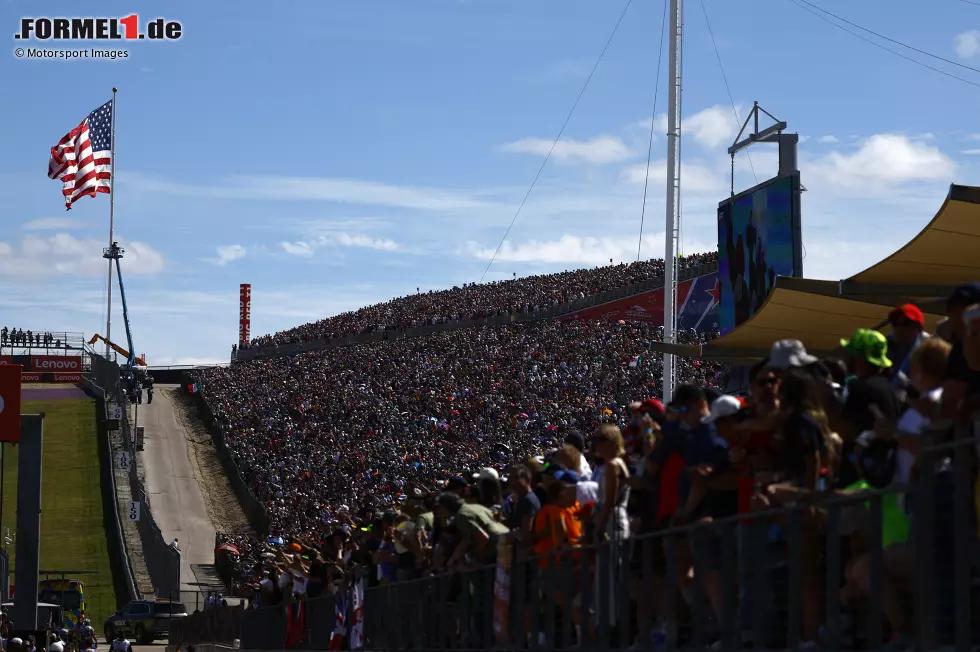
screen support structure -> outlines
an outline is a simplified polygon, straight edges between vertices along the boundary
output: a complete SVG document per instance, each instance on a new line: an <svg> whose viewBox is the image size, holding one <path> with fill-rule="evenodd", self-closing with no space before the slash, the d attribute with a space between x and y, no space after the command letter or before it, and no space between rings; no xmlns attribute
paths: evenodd
<svg viewBox="0 0 980 652"><path fill-rule="evenodd" d="M787 127L787 123L778 119L759 105L758 101L755 101L752 109L743 124L732 146L727 149L732 159L731 176L731 196L735 196L734 181L734 163L735 155L755 143L776 143L779 148L779 167L777 176L781 177L798 172L797 165L797 153L799 138L798 134L792 133L783 133ZM771 119L774 123L760 131L760 113ZM751 122L753 126L754 131L742 138Z"/></svg>
<svg viewBox="0 0 980 652"><path fill-rule="evenodd" d="M670 0L670 41L669 64L670 76L669 95L667 171L664 316L663 341L668 344L676 343L677 264L680 227L680 200L681 180L680 169L681 147L683 20L683 0ZM663 363L662 396L665 404L671 400L675 383L674 356L664 352Z"/></svg>

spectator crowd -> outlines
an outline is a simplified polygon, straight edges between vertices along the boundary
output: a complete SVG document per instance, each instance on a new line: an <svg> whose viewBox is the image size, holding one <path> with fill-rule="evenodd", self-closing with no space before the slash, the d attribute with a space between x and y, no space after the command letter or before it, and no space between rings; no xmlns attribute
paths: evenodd
<svg viewBox="0 0 980 652"><path fill-rule="evenodd" d="M829 644L824 611L839 600L850 648L912 649L915 630L916 523L925 509L934 520L933 563L939 637L952 636L955 527L953 446L923 447L924 437L951 437L948 426L968 424L980 406L980 283L958 287L946 302L947 322L928 334L922 310L908 303L891 311L889 336L868 328L842 335L839 353L821 360L796 340L774 341L769 356L750 367L747 396L723 395L727 368L704 360L680 360L679 382L668 405L659 401L661 358L650 350L660 333L649 324L557 322L455 330L430 337L329 350L205 370L200 380L233 455L272 522L268 541L236 537L242 588L257 607L332 594L357 569L372 587L489 566L506 540L516 553L515 573L538 578L518 589L525 622L567 622L573 639L549 643L564 647L579 643L601 623L640 647L660 646L682 618L693 624L697 595L704 596L708 611L681 635L722 646L721 630L730 596L722 580L726 554L737 556L736 646L786 646L789 635L804 649ZM824 565L828 502L860 493L835 531L842 537L839 594L830 593ZM868 612L873 552L885 591L881 632L856 626ZM798 590L801 615L793 635L778 618ZM908 500L905 489L927 475L931 480L930 504ZM798 554L796 584L776 571L792 550ZM553 563L568 570L559 599L551 599ZM491 597L492 583L466 580L460 591ZM453 630L472 648L476 625L462 619ZM798 522L770 515L778 505L800 510ZM971 494L978 487L975 445L969 445ZM656 539L658 533L687 526L673 546ZM973 510L967 530L972 551L980 548ZM862 496L887 489L878 513ZM593 555L591 545L608 545L625 554ZM584 601L592 606L583 622L578 607ZM803 532L793 548L790 526ZM715 523L733 523L731 531L709 527ZM678 584L667 588L668 566ZM870 513L882 514L879 526L870 523Z"/></svg>
<svg viewBox="0 0 980 652"><path fill-rule="evenodd" d="M56 338L51 332L37 332L4 326L0 331L0 347L23 348L61 348L61 338Z"/></svg>
<svg viewBox="0 0 980 652"><path fill-rule="evenodd" d="M603 266L544 275L537 275L479 284L472 283L440 291L421 292L307 324L283 332L252 339L250 347L266 346L343 337L350 335L475 319L521 312L530 313L574 300L664 276L665 268L662 258L624 264ZM679 259L678 266L681 270L700 265L717 263L717 252L690 255Z"/></svg>

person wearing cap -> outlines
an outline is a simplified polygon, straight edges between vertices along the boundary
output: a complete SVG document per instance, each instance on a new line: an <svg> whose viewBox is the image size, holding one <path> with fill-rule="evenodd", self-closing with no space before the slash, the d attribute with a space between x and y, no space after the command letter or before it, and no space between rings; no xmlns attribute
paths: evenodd
<svg viewBox="0 0 980 652"><path fill-rule="evenodd" d="M636 401L630 404L631 420L623 432L627 453L634 463L645 454L644 450L649 439L660 434L662 425L666 418L666 411L662 403L658 399L649 398L642 401Z"/></svg>
<svg viewBox="0 0 980 652"><path fill-rule="evenodd" d="M768 358L767 367L779 373L795 368L806 367L818 362L819 358L808 353L800 340L785 339L775 342L772 346Z"/></svg>
<svg viewBox="0 0 980 652"><path fill-rule="evenodd" d="M448 480L446 484L446 491L452 492L462 497L464 497L468 489L468 484L465 478L461 475L455 475Z"/></svg>
<svg viewBox="0 0 980 652"><path fill-rule="evenodd" d="M893 365L887 356L888 342L883 334L875 330L862 328L856 330L851 338L841 340L841 346L845 354L848 370L852 375L852 380L848 383L847 392L842 414L842 421L844 446L837 485L843 487L849 486L859 479L860 473L854 461L854 447L862 433L873 432L878 419L887 424L895 424L901 414L901 404L891 382L889 371Z"/></svg>
<svg viewBox="0 0 980 652"><path fill-rule="evenodd" d="M950 343L952 344L948 365L947 378L943 384L943 415L952 418L962 411L966 411L975 406L962 404L965 397L980 394L980 370L972 369L967 360L965 347L967 331L967 322L966 317L967 309L976 304L980 304L980 283L969 283L957 287L947 300L946 311L951 327Z"/></svg>
<svg viewBox="0 0 980 652"><path fill-rule="evenodd" d="M466 555L470 554L482 561L489 562L495 559L497 544L500 538L508 533L507 527L495 519L493 512L482 505L464 502L458 495L446 491L439 498L439 508L445 518L452 518L452 523L461 536L461 541L454 551L449 562L451 566L462 562Z"/></svg>
<svg viewBox="0 0 980 652"><path fill-rule="evenodd" d="M909 359L913 350L930 335L925 330L925 320L923 312L915 304L907 303L898 306L891 311L888 317L891 328L891 333L887 340L889 344L887 357L896 363L893 368L893 384L898 385L902 377L909 378Z"/></svg>
<svg viewBox="0 0 980 652"><path fill-rule="evenodd" d="M738 473L733 469L729 459L729 447L727 442L735 437L735 427L742 418L742 402L734 396L720 395L711 402L709 414L700 420L709 429L710 450L704 451L697 467L691 471L692 483L687 502L678 516L680 522L709 522L734 516L738 513ZM699 560L701 571L694 577L701 582L717 619L722 619L725 597L722 576L724 542L720 531L715 529L699 529L690 534L694 557Z"/></svg>
<svg viewBox="0 0 980 652"><path fill-rule="evenodd" d="M533 477L529 469L523 465L517 465L509 475L509 487L515 498L514 507L508 516L506 524L514 533L520 545L530 549L532 541L531 535L536 515L542 506L540 500L532 490Z"/></svg>
<svg viewBox="0 0 980 652"><path fill-rule="evenodd" d="M582 482L577 472L568 470L560 474L558 479L563 489L562 494L557 502L562 510L562 517L565 522L565 536L567 544L573 547L578 547L581 542L583 532L582 513L582 505L579 500L578 487Z"/></svg>
<svg viewBox="0 0 980 652"><path fill-rule="evenodd" d="M501 486L499 473L493 467L486 467L481 470L477 477L477 488L480 504L492 509L500 506L503 500L503 494Z"/></svg>

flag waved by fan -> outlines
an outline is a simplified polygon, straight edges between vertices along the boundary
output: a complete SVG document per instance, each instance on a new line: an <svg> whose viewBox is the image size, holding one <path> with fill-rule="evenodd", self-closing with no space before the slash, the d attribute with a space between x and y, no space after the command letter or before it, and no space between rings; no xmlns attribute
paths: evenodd
<svg viewBox="0 0 980 652"><path fill-rule="evenodd" d="M66 208L70 210L74 202L85 195L94 197L99 193L110 193L112 163L111 159L113 132L113 101L112 99L89 114L80 124L65 135L56 146L52 147L48 174L49 178L62 181Z"/></svg>

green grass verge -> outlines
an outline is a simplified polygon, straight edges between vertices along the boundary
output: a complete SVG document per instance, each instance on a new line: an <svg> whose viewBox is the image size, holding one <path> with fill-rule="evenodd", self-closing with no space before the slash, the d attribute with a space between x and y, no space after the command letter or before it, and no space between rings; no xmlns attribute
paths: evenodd
<svg viewBox="0 0 980 652"><path fill-rule="evenodd" d="M85 586L87 612L98 632L104 619L115 612L116 602L106 537L104 533L95 401L91 399L62 399L42 401L23 401L22 414L45 413L42 479L42 500L40 566L42 570L90 570L96 573L77 577ZM9 526L11 534L16 533L17 485L17 446L3 445L3 498L1 504L0 533L5 536ZM15 543L6 547L10 556L11 570L15 568Z"/></svg>

